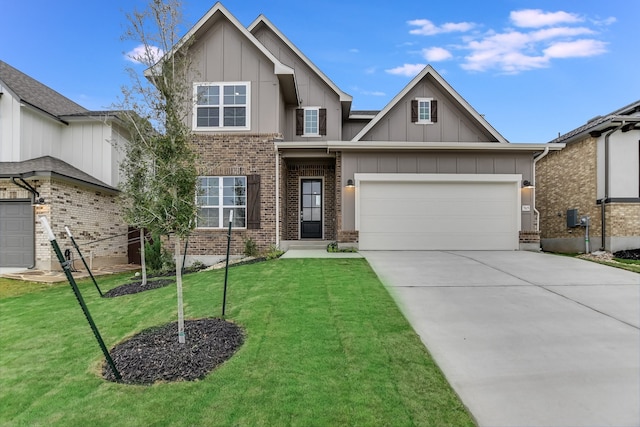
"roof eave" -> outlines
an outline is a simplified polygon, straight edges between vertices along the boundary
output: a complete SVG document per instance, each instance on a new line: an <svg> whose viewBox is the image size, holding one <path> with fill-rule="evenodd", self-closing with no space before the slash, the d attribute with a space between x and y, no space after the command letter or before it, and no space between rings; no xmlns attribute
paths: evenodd
<svg viewBox="0 0 640 427"><path fill-rule="evenodd" d="M284 141L276 143L276 149L326 149L330 151L368 151L372 150L389 151L504 151L527 152L538 152L543 151L548 148L551 151L557 151L564 148L566 144L560 143L548 143L542 144L520 143L512 143L504 144L493 142L427 142L371 141L332 141L304 142Z"/></svg>

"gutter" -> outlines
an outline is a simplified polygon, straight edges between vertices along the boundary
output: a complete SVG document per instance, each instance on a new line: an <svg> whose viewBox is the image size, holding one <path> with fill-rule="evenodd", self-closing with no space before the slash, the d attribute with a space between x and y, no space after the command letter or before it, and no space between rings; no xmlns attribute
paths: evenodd
<svg viewBox="0 0 640 427"><path fill-rule="evenodd" d="M370 151L372 150L389 151L425 150L458 151L524 151L528 152L535 151L542 151L547 148L550 150L561 150L567 145L563 143L543 144L518 143L474 142L409 142L387 141L320 141L316 142L300 141L285 141L276 143L277 149L325 149L329 152L334 151Z"/></svg>

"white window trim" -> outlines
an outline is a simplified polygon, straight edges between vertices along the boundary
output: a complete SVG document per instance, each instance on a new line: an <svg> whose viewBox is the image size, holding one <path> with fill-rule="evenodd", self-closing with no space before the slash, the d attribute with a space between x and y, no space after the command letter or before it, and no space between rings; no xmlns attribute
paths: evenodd
<svg viewBox="0 0 640 427"><path fill-rule="evenodd" d="M196 219L196 228L206 230L223 230L228 228L228 224L224 220L224 209L244 208L245 212L245 223L244 227L232 226L232 229L236 229L240 230L247 229L247 209L248 195L247 186L248 188L247 176L243 175L226 175L222 176L212 175L202 175L197 178L218 178L218 200L219 202L218 206L207 206L209 205L202 206L198 205L198 194L196 194L196 205L198 209L200 208L219 209L218 227L209 227L199 226L197 222L197 216ZM227 206L223 205L224 198L223 189L224 187L223 182L223 178L245 178L245 205L241 205ZM199 187L195 190L199 191Z"/></svg>
<svg viewBox="0 0 640 427"><path fill-rule="evenodd" d="M432 112L432 106L431 102L434 98L415 98L418 102L418 119L417 124L432 124L431 118ZM420 103L422 103L423 102L428 102L429 104L429 118L428 120L420 119Z"/></svg>
<svg viewBox="0 0 640 427"><path fill-rule="evenodd" d="M302 137L321 137L320 132L320 111L321 107L303 107L303 132ZM317 117L317 124L315 133L308 133L306 123L306 111L316 111Z"/></svg>
<svg viewBox="0 0 640 427"><path fill-rule="evenodd" d="M250 130L251 120L251 81L246 81L244 82L193 82L193 94L192 129L195 131L245 131ZM220 94L221 104L219 104L220 110L220 123L224 123L223 110L224 105L222 104L223 96L223 86L232 86L235 85L242 85L246 86L246 102L245 106L246 110L246 126L239 126L197 127L197 112L199 105L197 103L197 90L199 86L216 86L220 87ZM207 106L199 106L203 107Z"/></svg>

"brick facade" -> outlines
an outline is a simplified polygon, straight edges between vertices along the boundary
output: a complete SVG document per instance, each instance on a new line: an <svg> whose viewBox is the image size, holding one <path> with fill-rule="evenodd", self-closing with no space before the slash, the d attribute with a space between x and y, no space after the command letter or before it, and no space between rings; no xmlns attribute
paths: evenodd
<svg viewBox="0 0 640 427"><path fill-rule="evenodd" d="M611 203L606 205L606 210L605 214L607 219L607 229L606 233L608 237L615 237L640 236L640 203Z"/></svg>
<svg viewBox="0 0 640 427"><path fill-rule="evenodd" d="M29 184L37 190L45 201L43 216L47 217L62 251L71 249L77 268L84 268L65 230L64 226L68 226L87 261L92 266L101 266L127 263L127 234L128 228L122 217L117 194L91 189L65 181L45 178L29 180ZM35 268L43 270L60 270L60 266L36 215L35 236L35 253L36 261ZM1 181L0 186L0 199L31 198L29 193L8 181Z"/></svg>
<svg viewBox="0 0 640 427"><path fill-rule="evenodd" d="M284 188L286 200L285 209L282 213L285 217L286 228L282 230L282 236L283 240L300 240L299 229L300 201L300 179L306 177L322 178L323 184L323 234L325 240L336 240L336 187L335 166L332 159L330 163L323 163L322 160L312 161L300 161L288 160L286 163L286 179Z"/></svg>
<svg viewBox="0 0 640 427"><path fill-rule="evenodd" d="M581 228L567 228L567 210L577 208L580 217L589 215L591 224L590 230L591 242L596 246L600 246L601 234L601 208L597 201L597 159L596 152L597 146L595 138L588 137L583 140L568 145L563 150L551 152L538 162L536 172L536 206L540 213L540 225L542 249L556 251L578 251L584 247L583 243L585 231ZM561 244L562 240L566 240L565 244Z"/></svg>
<svg viewBox="0 0 640 427"><path fill-rule="evenodd" d="M243 254L246 240L251 239L256 243L259 251L265 251L276 243L275 176L276 153L274 147L274 140L281 138L280 134L221 133L209 134L196 133L193 137L194 147L198 156L197 165L198 174L202 176L218 176L249 175L256 174L260 176L260 229L233 229L230 252L234 255ZM227 246L227 229L200 229L196 228L189 237L188 255L203 257L225 254ZM166 244L167 250L173 251L173 244Z"/></svg>

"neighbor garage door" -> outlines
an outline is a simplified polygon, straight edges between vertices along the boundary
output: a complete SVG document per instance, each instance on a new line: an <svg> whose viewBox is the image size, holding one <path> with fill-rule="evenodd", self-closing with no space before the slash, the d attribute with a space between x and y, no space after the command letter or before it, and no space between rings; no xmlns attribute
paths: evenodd
<svg viewBox="0 0 640 427"><path fill-rule="evenodd" d="M509 175L391 174L355 174L358 187L357 210L359 237L359 249L365 250L518 250L518 232L520 227L519 198L520 175Z"/></svg>
<svg viewBox="0 0 640 427"><path fill-rule="evenodd" d="M34 227L33 208L30 201L0 201L0 267L31 267L34 262Z"/></svg>

